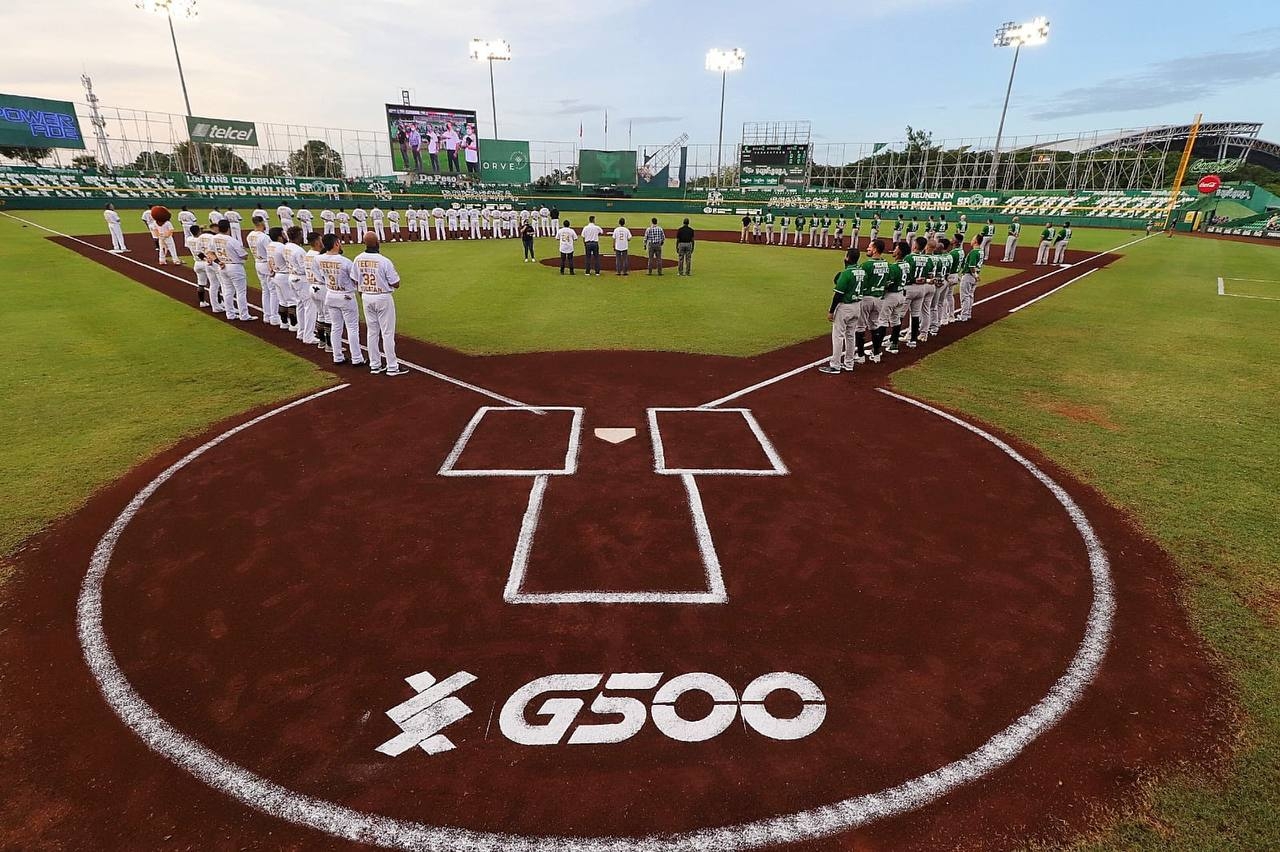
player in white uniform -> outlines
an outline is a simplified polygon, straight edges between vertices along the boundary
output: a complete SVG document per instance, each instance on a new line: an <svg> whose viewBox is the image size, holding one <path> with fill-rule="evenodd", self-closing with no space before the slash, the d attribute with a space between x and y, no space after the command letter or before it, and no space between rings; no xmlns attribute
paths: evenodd
<svg viewBox="0 0 1280 852"><path fill-rule="evenodd" d="M336 218L337 222L337 231L340 236L349 236L351 232L350 221L350 216L343 208L339 208Z"/></svg>
<svg viewBox="0 0 1280 852"><path fill-rule="evenodd" d="M232 238L239 242L243 242L242 228L241 225L243 216L230 207L225 212L224 217L230 224L230 234Z"/></svg>
<svg viewBox="0 0 1280 852"><path fill-rule="evenodd" d="M431 211L434 222L435 235L437 240L445 240L445 235L444 219L445 213L443 208L437 206Z"/></svg>
<svg viewBox="0 0 1280 852"><path fill-rule="evenodd" d="M116 212L112 203L106 203L104 210L104 216L112 242L111 253L117 253L130 251L125 245L120 215Z"/></svg>
<svg viewBox="0 0 1280 852"><path fill-rule="evenodd" d="M190 211L186 205L183 205L180 210L176 215L177 222L179 223L179 230L185 235L189 235L191 226L197 224L198 218L194 213Z"/></svg>
<svg viewBox="0 0 1280 852"><path fill-rule="evenodd" d="M257 202L255 207L251 214L251 223L254 217L261 217L268 228L270 227L270 218L268 212L263 207L262 202Z"/></svg>
<svg viewBox="0 0 1280 852"><path fill-rule="evenodd" d="M404 241L401 228L401 214L393 207L389 207L386 215L389 226L392 241Z"/></svg>
<svg viewBox="0 0 1280 852"><path fill-rule="evenodd" d="M538 227L538 220L536 211L532 211L528 208L522 207L518 212L518 228L523 234L524 226L532 218L535 228Z"/></svg>
<svg viewBox="0 0 1280 852"><path fill-rule="evenodd" d="M208 220L210 227L216 230L219 222L224 218L224 215L219 207L215 206L208 214Z"/></svg>
<svg viewBox="0 0 1280 852"><path fill-rule="evenodd" d="M351 216L355 224L355 237L357 241L363 241L367 228L367 213L362 207L358 206L353 209Z"/></svg>
<svg viewBox="0 0 1280 852"><path fill-rule="evenodd" d="M550 211L547 207L543 206L538 211L540 230L539 228L538 236L551 236L552 234L550 215Z"/></svg>
<svg viewBox="0 0 1280 852"><path fill-rule="evenodd" d="M275 286L269 258L269 247L272 240L267 232L266 219L261 216L255 216L253 220L254 229L248 234L247 243L254 259L254 267L259 281L261 293L263 320L270 325L278 327L281 323L278 294Z"/></svg>
<svg viewBox="0 0 1280 852"><path fill-rule="evenodd" d="M184 236L187 250L191 253L194 259L193 264L197 286L197 306L202 307L209 304L213 313L223 313L221 287L213 284L209 271L210 263L205 259L212 254L212 239L199 225L192 223Z"/></svg>
<svg viewBox="0 0 1280 852"><path fill-rule="evenodd" d="M322 224L322 234L333 234L335 231L335 213L331 210L326 208L321 211L320 216Z"/></svg>
<svg viewBox="0 0 1280 852"><path fill-rule="evenodd" d="M322 253L319 259L319 266L325 288L325 304L330 326L330 347L335 365L348 363L355 367L365 364L359 338L359 310L356 300L357 283L354 264L342 255L342 243L333 235L325 235L322 240ZM349 361L344 356L343 343L344 333L351 353Z"/></svg>
<svg viewBox="0 0 1280 852"><path fill-rule="evenodd" d="M242 244L230 236L230 222L224 219L218 223L217 232L212 238L213 252L216 257L222 278L223 296L224 306L227 318L242 321L253 321L257 319L249 313L247 297L247 280L244 264L247 254Z"/></svg>
<svg viewBox="0 0 1280 852"><path fill-rule="evenodd" d="M305 240L313 230L314 215L305 205L301 205L297 213L297 217L299 224L303 230Z"/></svg>
<svg viewBox="0 0 1280 852"><path fill-rule="evenodd" d="M408 373L400 367L395 351L395 334L396 314L393 293L400 285L400 278L392 262L380 253L379 243L374 235L368 235L365 241L365 251L354 259L358 288L362 298L367 327L367 340L371 374L383 373L382 359L385 351L387 366L386 375L397 376Z"/></svg>
<svg viewBox="0 0 1280 852"><path fill-rule="evenodd" d="M292 292L295 335L299 341L309 344L315 342L315 328L314 303L306 283L307 278L303 231L300 227L295 226L286 232L287 240L283 250L283 258Z"/></svg>
<svg viewBox="0 0 1280 852"><path fill-rule="evenodd" d="M290 228L294 226L294 211L286 204L282 202L276 211L280 222L280 227L286 231Z"/></svg>
<svg viewBox="0 0 1280 852"><path fill-rule="evenodd" d="M448 234L450 239L457 239L459 236L458 231L459 213L458 208L452 206L447 210Z"/></svg>
<svg viewBox="0 0 1280 852"><path fill-rule="evenodd" d="M308 235L308 249L305 255L305 266L307 286L305 297L309 305L308 313L317 347L329 352L329 323L323 274L319 266L320 251L322 235L312 231Z"/></svg>
<svg viewBox="0 0 1280 852"><path fill-rule="evenodd" d="M271 242L268 247L270 269L278 298L278 309L281 321L279 327L287 331L296 331L298 327L297 322L297 301L294 294L284 254L286 243L283 228L276 227L269 230Z"/></svg>
<svg viewBox="0 0 1280 852"><path fill-rule="evenodd" d="M159 265L166 265L166 256L170 257L174 265L183 265L178 256L173 236L174 230L172 222L167 221L162 224L155 223L153 218L152 234L157 243Z"/></svg>
<svg viewBox="0 0 1280 852"><path fill-rule="evenodd" d="M375 204L368 213L372 222L373 230L380 243L386 241L384 222L384 212L380 207Z"/></svg>
<svg viewBox="0 0 1280 852"><path fill-rule="evenodd" d="M470 207L465 211L469 228L468 233L470 239L478 240L481 236L480 221L479 211L475 207Z"/></svg>
<svg viewBox="0 0 1280 852"><path fill-rule="evenodd" d="M430 238L430 220L428 211L424 208L417 212L417 218L419 238L422 241L428 241Z"/></svg>

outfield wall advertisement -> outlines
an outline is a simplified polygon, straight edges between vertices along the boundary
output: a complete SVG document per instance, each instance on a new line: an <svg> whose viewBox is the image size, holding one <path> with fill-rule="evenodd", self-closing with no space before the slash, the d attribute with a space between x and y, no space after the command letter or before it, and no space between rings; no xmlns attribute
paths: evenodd
<svg viewBox="0 0 1280 852"><path fill-rule="evenodd" d="M480 176L484 183L509 185L514 184L526 185L531 182L530 154L528 141L483 139L480 146L481 156Z"/></svg>
<svg viewBox="0 0 1280 852"><path fill-rule="evenodd" d="M71 102L4 94L0 94L0 146L34 148L63 148L84 149L85 145L74 106Z"/></svg>
<svg viewBox="0 0 1280 852"><path fill-rule="evenodd" d="M201 143L253 147L258 145L256 130L254 122L187 116L186 121L189 137L192 142Z"/></svg>
<svg viewBox="0 0 1280 852"><path fill-rule="evenodd" d="M604 185L625 186L634 186L637 182L637 159L635 150L603 150L583 149L579 151L578 178L582 184L596 186Z"/></svg>

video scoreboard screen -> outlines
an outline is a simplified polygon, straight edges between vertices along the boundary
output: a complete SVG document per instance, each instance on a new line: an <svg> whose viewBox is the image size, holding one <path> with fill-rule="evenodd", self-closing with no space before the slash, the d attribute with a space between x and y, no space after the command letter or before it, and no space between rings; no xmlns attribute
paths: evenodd
<svg viewBox="0 0 1280 852"><path fill-rule="evenodd" d="M386 104L386 116L394 171L454 175L466 174L479 178L480 149L475 111L399 104Z"/></svg>
<svg viewBox="0 0 1280 852"><path fill-rule="evenodd" d="M73 104L69 102L4 94L0 94L0 146L11 147L84 149L85 145Z"/></svg>
<svg viewBox="0 0 1280 852"><path fill-rule="evenodd" d="M804 185L807 173L810 147L806 144L757 144L753 145L742 145L740 151L740 185L747 186Z"/></svg>

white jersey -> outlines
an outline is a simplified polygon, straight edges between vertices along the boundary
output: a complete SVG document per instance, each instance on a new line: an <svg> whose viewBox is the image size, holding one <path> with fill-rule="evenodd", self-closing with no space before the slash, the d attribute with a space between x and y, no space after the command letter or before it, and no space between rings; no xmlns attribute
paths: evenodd
<svg viewBox="0 0 1280 852"><path fill-rule="evenodd" d="M215 209L209 212L208 217L209 224L216 227L216 226L223 218L224 214L220 211Z"/></svg>
<svg viewBox="0 0 1280 852"><path fill-rule="evenodd" d="M457 223L459 215L459 211L455 208L450 208L447 212L447 216L451 229L455 227Z"/></svg>
<svg viewBox="0 0 1280 852"><path fill-rule="evenodd" d="M319 256L319 270L321 274L323 284L330 292L349 294L357 291L358 283L353 262L341 254L324 254Z"/></svg>
<svg viewBox="0 0 1280 852"><path fill-rule="evenodd" d="M306 277L305 260L305 251L301 246L294 243L288 243L284 245L282 255L285 268L291 278L302 279Z"/></svg>
<svg viewBox="0 0 1280 852"><path fill-rule="evenodd" d="M260 207L253 210L251 216L251 222L253 217L261 217L266 225L270 226L270 217L266 210Z"/></svg>
<svg viewBox="0 0 1280 852"><path fill-rule="evenodd" d="M231 222L233 227L238 227L242 221L243 217L237 211L230 209L224 212L224 217L227 221Z"/></svg>
<svg viewBox="0 0 1280 852"><path fill-rule="evenodd" d="M332 223L335 219L335 214L329 209L321 210L320 216L321 220L327 223Z"/></svg>
<svg viewBox="0 0 1280 852"><path fill-rule="evenodd" d="M351 214L352 218L359 223L363 223L367 217L366 211L362 208L354 208Z"/></svg>
<svg viewBox="0 0 1280 852"><path fill-rule="evenodd" d="M141 217L142 221L146 224L148 231L154 234L155 224L155 220L151 213L149 208L143 210Z"/></svg>
<svg viewBox="0 0 1280 852"><path fill-rule="evenodd" d="M337 215L337 220L340 224L344 226L348 224L350 217L346 212L339 212Z"/></svg>
<svg viewBox="0 0 1280 852"><path fill-rule="evenodd" d="M306 251L304 258L306 277L308 284L314 287L319 287L323 286L323 275L318 266L321 255L316 249L310 249Z"/></svg>
<svg viewBox="0 0 1280 852"><path fill-rule="evenodd" d="M370 210L370 216L374 222L381 222L384 218L384 211L380 208L376 206Z"/></svg>
<svg viewBox="0 0 1280 852"><path fill-rule="evenodd" d="M189 233L189 228L197 222L197 218L195 214L188 210L182 210L177 215L177 220L182 226L185 233Z"/></svg>
<svg viewBox="0 0 1280 852"><path fill-rule="evenodd" d="M550 212L548 208L542 206L538 212L541 219L545 220L549 218Z"/></svg>
<svg viewBox="0 0 1280 852"><path fill-rule="evenodd" d="M418 214L414 208L411 207L406 210L405 215L408 224L412 227L417 222Z"/></svg>
<svg viewBox="0 0 1280 852"><path fill-rule="evenodd" d="M293 209L286 205L282 205L277 208L277 215L281 223L282 228L292 224L294 214Z"/></svg>
<svg viewBox="0 0 1280 852"><path fill-rule="evenodd" d="M561 227L557 233L557 238L559 242L559 249L561 253L572 253L574 249L574 243L578 237L576 233L571 227Z"/></svg>
<svg viewBox="0 0 1280 852"><path fill-rule="evenodd" d="M446 212L440 207L435 207L431 212L432 216L437 220L437 222L443 218Z"/></svg>
<svg viewBox="0 0 1280 852"><path fill-rule="evenodd" d="M236 265L242 265L247 256L243 245L228 234L217 234L212 237L213 251L218 260L225 266Z"/></svg>
<svg viewBox="0 0 1280 852"><path fill-rule="evenodd" d="M120 225L121 219L118 213L114 210L104 210L104 218L108 225Z"/></svg>
<svg viewBox="0 0 1280 852"><path fill-rule="evenodd" d="M304 207L297 212L297 217L304 227L309 229L314 217L313 213Z"/></svg>
<svg viewBox="0 0 1280 852"><path fill-rule="evenodd" d="M522 225L527 222L530 216L530 211L526 209L521 209L518 214L520 222Z"/></svg>
<svg viewBox="0 0 1280 852"><path fill-rule="evenodd" d="M202 233L195 236L188 235L186 242L186 247L191 254L196 257L198 263L203 263L210 259L213 249L213 235L206 233Z"/></svg>
<svg viewBox="0 0 1280 852"><path fill-rule="evenodd" d="M363 252L354 259L359 292L366 294L391 293L399 286L400 278L392 262L379 252Z"/></svg>
<svg viewBox="0 0 1280 852"><path fill-rule="evenodd" d="M285 244L268 238L266 242L269 272L273 275L287 271L284 254Z"/></svg>
<svg viewBox="0 0 1280 852"><path fill-rule="evenodd" d="M252 231L247 235L246 240L255 260L259 263L269 263L269 247L271 243L269 235L264 231L256 231Z"/></svg>
<svg viewBox="0 0 1280 852"><path fill-rule="evenodd" d="M387 212L387 217L392 224L398 226L400 222L400 212L394 209Z"/></svg>

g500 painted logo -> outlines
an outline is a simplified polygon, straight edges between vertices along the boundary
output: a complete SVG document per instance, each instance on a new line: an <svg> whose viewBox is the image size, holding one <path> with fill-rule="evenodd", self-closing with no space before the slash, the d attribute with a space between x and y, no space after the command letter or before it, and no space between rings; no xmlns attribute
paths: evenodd
<svg viewBox="0 0 1280 852"><path fill-rule="evenodd" d="M812 734L824 723L827 708L824 695L814 681L792 672L773 672L756 677L738 694L728 681L711 673L693 672L664 679L664 673L613 673L606 679L603 673L543 675L511 693L499 713L499 728L508 741L527 746L617 744L636 736L651 718L656 729L670 739L688 743L707 741L723 733L740 716L747 729L773 740L799 740ZM453 694L477 679L463 671L439 681L426 671L405 679L419 694L386 712L403 732L379 746L377 751L395 757L416 746L431 755L454 749L455 745L440 731L471 713L471 708ZM676 713L677 702L688 693L701 693L710 698L713 708L701 718L692 721ZM800 713L790 718L775 717L764 702L776 692L789 692L802 703ZM591 717L620 717L619 721L593 722L582 720L587 701L575 693L595 693L588 708ZM529 722L529 710L538 721Z"/></svg>

